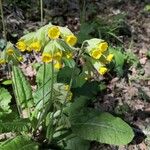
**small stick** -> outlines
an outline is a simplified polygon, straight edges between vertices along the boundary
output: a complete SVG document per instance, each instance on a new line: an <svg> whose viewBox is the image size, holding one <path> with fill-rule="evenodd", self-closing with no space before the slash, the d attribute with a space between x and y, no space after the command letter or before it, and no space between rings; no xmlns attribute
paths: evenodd
<svg viewBox="0 0 150 150"><path fill-rule="evenodd" d="M7 41L6 32L6 28L5 24L3 11L2 0L0 0L0 8L2 21L3 30L3 34L5 41Z"/></svg>

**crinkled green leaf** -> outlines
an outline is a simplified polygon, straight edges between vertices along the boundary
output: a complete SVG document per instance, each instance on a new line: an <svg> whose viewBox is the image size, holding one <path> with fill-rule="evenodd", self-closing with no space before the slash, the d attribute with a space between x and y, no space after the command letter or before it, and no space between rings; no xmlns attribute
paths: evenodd
<svg viewBox="0 0 150 150"><path fill-rule="evenodd" d="M7 114L5 117L5 119L1 119L0 117L0 133L11 132L22 132L29 131L29 130L31 126L29 119L18 119L14 118L14 119L7 118Z"/></svg>
<svg viewBox="0 0 150 150"><path fill-rule="evenodd" d="M12 96L10 94L7 89L3 88L0 88L0 117L4 115L5 114L7 114L11 112L11 110L9 104L11 101Z"/></svg>
<svg viewBox="0 0 150 150"><path fill-rule="evenodd" d="M115 63L115 68L119 76L122 76L123 74L123 67L125 62L126 56L122 53L120 48L110 48L109 51L114 55Z"/></svg>
<svg viewBox="0 0 150 150"><path fill-rule="evenodd" d="M84 140L78 137L74 137L70 138L70 139L66 141L67 147L66 145L65 149L72 150L89 150L90 146L90 142L86 140Z"/></svg>
<svg viewBox="0 0 150 150"><path fill-rule="evenodd" d="M32 141L30 137L21 135L19 136L18 136L12 139L10 139L6 141L1 143L0 145L0 149L3 150L38 150L38 144L36 142Z"/></svg>
<svg viewBox="0 0 150 150"><path fill-rule="evenodd" d="M72 129L73 133L79 137L84 139L87 140L97 141L103 143L111 144L116 145L123 145L127 144L133 140L134 134L132 128L125 122L120 118L114 116L108 113L103 113L95 110L85 109L76 114L72 115L70 121L71 121Z"/></svg>
<svg viewBox="0 0 150 150"><path fill-rule="evenodd" d="M19 67L15 66L13 66L12 78L15 92L16 98L17 96L17 101L21 104L22 108L27 108L33 106L33 104L32 91L31 86L29 82L26 78L22 71Z"/></svg>

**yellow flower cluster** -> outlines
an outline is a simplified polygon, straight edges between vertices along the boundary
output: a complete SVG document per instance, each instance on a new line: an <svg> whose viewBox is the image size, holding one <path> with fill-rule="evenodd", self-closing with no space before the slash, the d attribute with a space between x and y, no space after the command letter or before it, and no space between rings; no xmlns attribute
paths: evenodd
<svg viewBox="0 0 150 150"><path fill-rule="evenodd" d="M4 59L0 59L0 65L2 65L6 64L6 61Z"/></svg>
<svg viewBox="0 0 150 150"><path fill-rule="evenodd" d="M23 59L23 58L20 52L15 48L11 42L7 42L6 48L0 53L0 65L1 65L11 62L11 64L16 64L24 60Z"/></svg>
<svg viewBox="0 0 150 150"><path fill-rule="evenodd" d="M47 63L51 63L53 60L54 66L57 70L58 69L62 68L63 64L62 58L72 59L73 55L73 53L70 49L66 48L64 48L64 46L59 44L60 39L62 41L71 48L71 47L75 45L77 41L77 37L66 27L62 27L53 25L52 24L48 24L40 28L40 29L35 32L30 33L20 38L20 39L16 44L17 49L21 51L21 52L25 52L25 51L29 52L33 51L42 53L42 62ZM8 53L11 55L12 53L9 49Z"/></svg>
<svg viewBox="0 0 150 150"><path fill-rule="evenodd" d="M62 51L58 50L58 51L53 54L52 54L49 52L43 52L42 56L42 60L44 63L48 63L53 61L54 63L54 68L60 70L58 69L62 68L63 64L62 66L62 59L61 61L62 57Z"/></svg>
<svg viewBox="0 0 150 150"><path fill-rule="evenodd" d="M48 31L48 37L51 39L57 39L61 36L68 45L73 46L75 45L77 41L77 37L68 29L64 27L53 26L49 28Z"/></svg>
<svg viewBox="0 0 150 150"><path fill-rule="evenodd" d="M113 60L114 55L109 53L108 48L108 43L100 39L90 39L92 40L88 40L87 43L88 43L87 50L86 52L91 56L92 62L95 68L99 73L100 75L104 75L107 71L108 73L108 68L105 66Z"/></svg>
<svg viewBox="0 0 150 150"><path fill-rule="evenodd" d="M108 43L106 42L101 42L97 47L91 50L90 55L92 57L96 59L99 59L105 51L106 51L108 47Z"/></svg>

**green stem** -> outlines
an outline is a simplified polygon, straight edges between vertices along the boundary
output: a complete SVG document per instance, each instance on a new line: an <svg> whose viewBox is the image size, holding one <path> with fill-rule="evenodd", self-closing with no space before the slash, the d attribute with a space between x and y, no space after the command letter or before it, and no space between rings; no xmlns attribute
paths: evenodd
<svg viewBox="0 0 150 150"><path fill-rule="evenodd" d="M41 17L41 25L43 25L43 0L40 0L40 5Z"/></svg>
<svg viewBox="0 0 150 150"><path fill-rule="evenodd" d="M46 65L44 62L43 67L44 67L43 70L43 74L42 87L42 100L43 104L42 111L40 114L40 115L37 125L36 129L38 129L39 125L40 126L42 119L42 112L44 112L45 108L45 75L46 69Z"/></svg>
<svg viewBox="0 0 150 150"><path fill-rule="evenodd" d="M51 123L53 127L54 117L54 113L55 113L53 109L52 120L51 119L52 123L51 122L48 124L47 131L47 137L49 141L48 140L49 144L53 137L53 133L54 131L52 127L52 132L50 132L51 127ZM51 90L50 97L50 101L53 102L53 95L54 81L54 64L52 60L51 66L52 64L51 69L52 76L51 79Z"/></svg>
<svg viewBox="0 0 150 150"><path fill-rule="evenodd" d="M83 45L82 45L80 50L79 51L76 61L75 65L72 72L70 82L69 84L70 90L73 82L74 77L75 69L77 65L83 50ZM63 113L63 109L67 102L67 97L68 99L69 90L66 95L64 103L62 104L59 117L56 123L57 123L56 127L57 127L61 118Z"/></svg>
<svg viewBox="0 0 150 150"><path fill-rule="evenodd" d="M3 30L3 34L5 41L7 41L6 32L6 28L5 24L3 11L2 0L0 0L0 6L1 14L2 22Z"/></svg>
<svg viewBox="0 0 150 150"><path fill-rule="evenodd" d="M43 66L44 64L43 68L44 66L43 73L43 84L42 82L43 87L42 91L43 99L42 97L43 105L42 111L44 111L45 107L45 86L44 88L45 82L45 74L46 68L45 70L46 66L44 62Z"/></svg>
<svg viewBox="0 0 150 150"><path fill-rule="evenodd" d="M18 88L16 82L15 74L14 67L12 67L12 75L11 73L12 79L12 83L13 81L12 85L15 97L17 107L20 117L23 118L22 110L21 106L19 102L19 98L17 96L18 94L19 95L18 92L19 93L18 90ZM17 95L15 94L15 89L17 93L17 94ZM9 65L9 67L10 72L11 70Z"/></svg>
<svg viewBox="0 0 150 150"><path fill-rule="evenodd" d="M82 8L80 15L80 21L82 25L85 21L86 17L86 0L83 0L83 4L81 10ZM80 6L80 2L79 0L79 4ZM81 0L81 2L82 2L82 1Z"/></svg>

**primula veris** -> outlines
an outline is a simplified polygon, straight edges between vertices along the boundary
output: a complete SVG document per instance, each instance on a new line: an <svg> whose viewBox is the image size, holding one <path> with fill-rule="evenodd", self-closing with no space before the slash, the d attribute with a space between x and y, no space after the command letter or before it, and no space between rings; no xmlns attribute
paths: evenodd
<svg viewBox="0 0 150 150"><path fill-rule="evenodd" d="M73 35L69 35L65 37L67 38L65 40L68 45L73 46L75 45L77 41L77 37L72 34Z"/></svg>
<svg viewBox="0 0 150 150"><path fill-rule="evenodd" d="M73 95L74 94L70 91L69 90L67 100L70 101L72 99Z"/></svg>
<svg viewBox="0 0 150 150"><path fill-rule="evenodd" d="M55 26L53 26L49 28L48 31L48 37L51 39L55 39L59 38L60 34L60 32L59 27Z"/></svg>
<svg viewBox="0 0 150 150"><path fill-rule="evenodd" d="M41 45L39 41L38 41L31 43L29 47L29 51L34 50L34 51L39 52L41 49Z"/></svg>
<svg viewBox="0 0 150 150"><path fill-rule="evenodd" d="M24 52L26 49L27 48L25 42L21 40L16 43L16 47L22 52Z"/></svg>
<svg viewBox="0 0 150 150"><path fill-rule="evenodd" d="M62 57L62 51L58 51L54 53L53 58L55 60L59 61Z"/></svg>
<svg viewBox="0 0 150 150"><path fill-rule="evenodd" d="M110 62L111 62L114 56L113 54L109 54L106 58L107 61Z"/></svg>
<svg viewBox="0 0 150 150"><path fill-rule="evenodd" d="M73 56L72 52L65 52L64 54L64 58L65 57L68 59L73 58Z"/></svg>
<svg viewBox="0 0 150 150"><path fill-rule="evenodd" d="M46 63L52 62L52 55L49 53L43 53L42 56L42 61Z"/></svg>
<svg viewBox="0 0 150 150"><path fill-rule="evenodd" d="M13 55L14 54L14 50L12 48L8 48L6 52L8 55Z"/></svg>
<svg viewBox="0 0 150 150"><path fill-rule="evenodd" d="M99 49L95 49L90 52L91 57L96 58L94 59L99 59L100 58L102 54L100 50Z"/></svg>
<svg viewBox="0 0 150 150"><path fill-rule="evenodd" d="M21 56L17 58L19 62L22 62L24 60L22 56Z"/></svg>
<svg viewBox="0 0 150 150"><path fill-rule="evenodd" d="M103 67L100 67L98 71L100 75L104 75L108 70L106 67L102 66Z"/></svg>
<svg viewBox="0 0 150 150"><path fill-rule="evenodd" d="M58 70L61 68L62 68L62 63L60 61L56 61L55 65L54 63L54 68Z"/></svg>
<svg viewBox="0 0 150 150"><path fill-rule="evenodd" d="M70 86L69 85L65 85L65 90L68 91L70 90Z"/></svg>
<svg viewBox="0 0 150 150"><path fill-rule="evenodd" d="M105 52L106 51L108 47L108 43L106 42L101 42L98 46L99 49L101 53Z"/></svg>
<svg viewBox="0 0 150 150"><path fill-rule="evenodd" d="M6 64L6 61L4 59L0 59L0 65Z"/></svg>

